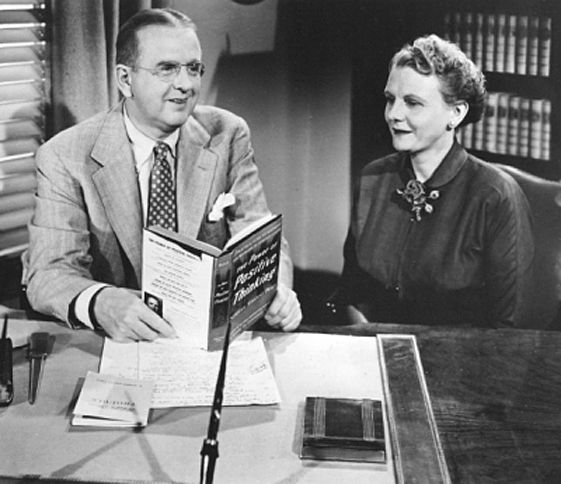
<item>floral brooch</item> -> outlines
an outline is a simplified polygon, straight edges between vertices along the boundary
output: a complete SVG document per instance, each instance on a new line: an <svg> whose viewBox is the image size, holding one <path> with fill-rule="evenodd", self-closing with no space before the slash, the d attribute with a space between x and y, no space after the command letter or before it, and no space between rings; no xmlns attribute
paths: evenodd
<svg viewBox="0 0 561 484"><path fill-rule="evenodd" d="M427 195L427 191L425 185L420 181L415 179L412 179L407 182L405 189L397 189L396 192L400 196L410 205L410 209L414 214L413 220L420 221L423 213L429 214L433 212L434 208L432 204L428 201L438 199L440 195L439 190L430 190Z"/></svg>

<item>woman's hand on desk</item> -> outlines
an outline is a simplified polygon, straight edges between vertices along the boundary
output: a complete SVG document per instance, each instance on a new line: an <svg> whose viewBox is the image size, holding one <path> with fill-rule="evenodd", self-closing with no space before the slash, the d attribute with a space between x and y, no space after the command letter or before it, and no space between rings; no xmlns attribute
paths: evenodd
<svg viewBox="0 0 561 484"><path fill-rule="evenodd" d="M300 305L295 292L284 284L279 283L277 287L277 292L265 315L265 320L271 327L288 331L293 331L298 327L302 319L302 313Z"/></svg>
<svg viewBox="0 0 561 484"><path fill-rule="evenodd" d="M160 337L168 337L172 338L176 336L174 329L163 319L154 312L142 301L138 292L126 289L109 286L101 290L95 300L93 311L99 325L104 329L108 336L117 341L122 342L144 340L153 340Z"/></svg>
<svg viewBox="0 0 561 484"><path fill-rule="evenodd" d="M352 305L345 306L346 317L347 321L351 324L361 324L368 323L368 319L364 315L356 306Z"/></svg>

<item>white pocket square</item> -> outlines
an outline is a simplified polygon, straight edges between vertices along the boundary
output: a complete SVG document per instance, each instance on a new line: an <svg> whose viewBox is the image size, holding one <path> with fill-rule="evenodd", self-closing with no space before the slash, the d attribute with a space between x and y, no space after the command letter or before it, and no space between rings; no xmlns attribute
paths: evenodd
<svg viewBox="0 0 561 484"><path fill-rule="evenodd" d="M222 192L217 198L211 210L208 215L208 222L216 222L220 220L224 217L224 210L228 207L234 205L236 200L234 195L230 193L226 193Z"/></svg>

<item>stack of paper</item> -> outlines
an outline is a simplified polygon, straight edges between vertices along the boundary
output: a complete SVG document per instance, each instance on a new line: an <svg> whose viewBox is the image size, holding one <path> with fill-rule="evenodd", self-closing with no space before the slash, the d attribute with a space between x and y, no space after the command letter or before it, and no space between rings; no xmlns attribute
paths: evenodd
<svg viewBox="0 0 561 484"><path fill-rule="evenodd" d="M102 375L90 371L87 375L74 410L74 415L71 423L75 425L113 427L139 427L147 425L148 417L154 384L150 381L132 380L110 375Z"/></svg>

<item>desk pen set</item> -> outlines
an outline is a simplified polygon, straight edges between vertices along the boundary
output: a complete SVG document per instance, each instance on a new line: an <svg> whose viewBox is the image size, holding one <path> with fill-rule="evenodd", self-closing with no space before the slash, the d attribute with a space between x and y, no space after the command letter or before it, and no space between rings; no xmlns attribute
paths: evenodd
<svg viewBox="0 0 561 484"><path fill-rule="evenodd" d="M29 338L29 343L27 356L30 362L28 396L28 401L31 405L35 402L42 375L43 364L49 352L50 342L50 337L49 333L43 332L35 332ZM14 396L13 365L13 349L12 340L7 336L8 322L8 316L5 314L1 338L0 339L0 406L6 406L12 403Z"/></svg>

